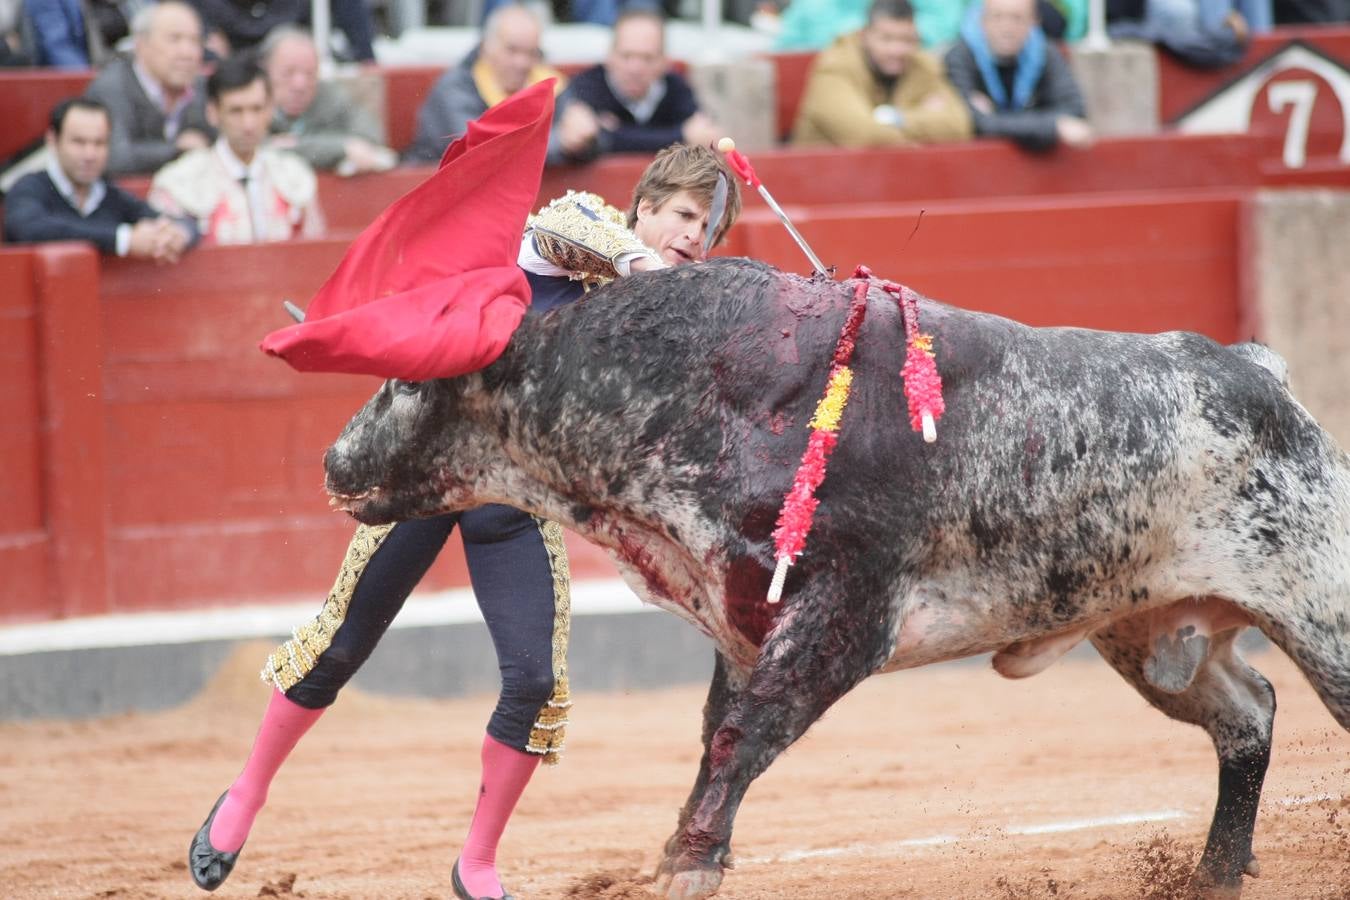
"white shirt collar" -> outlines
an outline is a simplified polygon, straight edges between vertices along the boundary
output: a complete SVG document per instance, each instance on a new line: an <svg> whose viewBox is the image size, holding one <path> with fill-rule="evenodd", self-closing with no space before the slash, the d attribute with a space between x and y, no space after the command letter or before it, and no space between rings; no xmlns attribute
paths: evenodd
<svg viewBox="0 0 1350 900"><path fill-rule="evenodd" d="M616 98L626 107L639 124L645 124L650 120L666 93L666 80L664 76L657 78L643 97L636 100L632 100L622 94L611 78L607 68L603 68L604 75L607 85Z"/></svg>
<svg viewBox="0 0 1350 900"><path fill-rule="evenodd" d="M49 153L46 165L47 173L63 199L83 217L88 217L102 204L107 192L105 181L100 177L91 186L83 205L77 205L75 185L61 168L54 154Z"/></svg>
<svg viewBox="0 0 1350 900"><path fill-rule="evenodd" d="M246 165L240 160L230 147L224 136L217 138L213 148L229 175L237 181L247 178L253 183L263 174L261 149L255 152L251 163Z"/></svg>

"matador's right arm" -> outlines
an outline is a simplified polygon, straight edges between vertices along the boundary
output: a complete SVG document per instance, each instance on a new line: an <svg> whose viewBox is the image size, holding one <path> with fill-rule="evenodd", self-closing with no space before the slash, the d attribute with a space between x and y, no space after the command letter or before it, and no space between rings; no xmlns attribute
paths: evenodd
<svg viewBox="0 0 1350 900"><path fill-rule="evenodd" d="M526 230L527 240L541 259L557 269L542 274L565 274L574 279L592 283L605 283L629 272L632 260L646 256L658 266L666 266L657 253L644 245L626 225L623 213L593 193L569 191L566 195L555 199L528 220Z"/></svg>

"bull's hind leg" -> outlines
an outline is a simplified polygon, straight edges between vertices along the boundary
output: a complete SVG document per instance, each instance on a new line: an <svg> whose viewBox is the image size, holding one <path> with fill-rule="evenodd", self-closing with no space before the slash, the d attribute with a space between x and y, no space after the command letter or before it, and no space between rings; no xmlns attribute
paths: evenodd
<svg viewBox="0 0 1350 900"><path fill-rule="evenodd" d="M1262 622L1262 631L1290 657L1303 673L1337 722L1345 729L1350 730L1350 609L1334 610L1310 604L1294 608L1282 622Z"/></svg>
<svg viewBox="0 0 1350 900"><path fill-rule="evenodd" d="M1205 728L1216 748L1219 762L1218 798L1206 846L1194 876L1194 888L1205 897L1238 897L1244 871L1256 871L1251 841L1270 751L1276 697L1270 683L1239 656L1234 645L1240 628L1214 635L1208 652L1187 688L1177 694L1158 689L1146 678L1144 666L1151 653L1149 617L1141 615L1115 623L1090 638L1103 657L1153 705L1171 718Z"/></svg>
<svg viewBox="0 0 1350 900"><path fill-rule="evenodd" d="M880 598L871 606L857 597L884 597L882 590L854 591L846 602L837 575L795 588L763 644L746 688L731 700L725 715L710 735L706 783L690 797L687 819L668 844L672 852L662 865L656 889L667 897L689 900L711 896L720 886L736 813L749 784L846 692L878 669L888 655L895 631Z"/></svg>

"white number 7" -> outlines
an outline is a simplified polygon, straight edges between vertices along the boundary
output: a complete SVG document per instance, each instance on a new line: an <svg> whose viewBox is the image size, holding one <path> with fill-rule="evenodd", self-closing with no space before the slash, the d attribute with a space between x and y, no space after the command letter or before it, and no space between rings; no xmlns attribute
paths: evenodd
<svg viewBox="0 0 1350 900"><path fill-rule="evenodd" d="M1306 160L1306 145L1312 111L1317 95L1317 84L1308 80L1289 80L1270 85L1268 91L1268 103L1271 113L1278 113L1286 107L1292 107L1283 147L1283 162L1287 168L1302 168Z"/></svg>

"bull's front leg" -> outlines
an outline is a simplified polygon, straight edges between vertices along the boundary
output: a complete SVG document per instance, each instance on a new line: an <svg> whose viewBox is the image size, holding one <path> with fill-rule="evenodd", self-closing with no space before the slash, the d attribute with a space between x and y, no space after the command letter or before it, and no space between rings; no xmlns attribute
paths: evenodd
<svg viewBox="0 0 1350 900"><path fill-rule="evenodd" d="M720 650L716 654L714 671L703 713L702 741L704 748L697 777L688 799L680 812L676 829L666 843L662 859L657 868L656 875L658 882L670 879L674 872L673 863L680 851L679 839L702 798L709 779L712 740L717 728L723 723L732 703L738 698L748 682L749 673L730 664Z"/></svg>
<svg viewBox="0 0 1350 900"><path fill-rule="evenodd" d="M658 893L681 900L710 897L719 889L728 855L735 815L749 785L838 699L881 665L888 655L895 631L886 612L875 608L850 608L844 597L881 596L883 592L846 592L837 579L820 579L820 584L797 588L765 640L745 689L729 700L728 710L707 741L706 770L681 816L681 826L669 842L656 885Z"/></svg>

